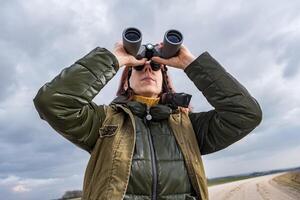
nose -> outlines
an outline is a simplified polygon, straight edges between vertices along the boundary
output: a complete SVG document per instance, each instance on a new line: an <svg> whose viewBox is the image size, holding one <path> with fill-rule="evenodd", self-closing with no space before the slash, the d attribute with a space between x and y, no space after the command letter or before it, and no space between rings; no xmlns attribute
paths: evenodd
<svg viewBox="0 0 300 200"><path fill-rule="evenodd" d="M146 61L146 63L144 65L144 72L148 72L146 71L152 72L152 69L150 63L152 61Z"/></svg>

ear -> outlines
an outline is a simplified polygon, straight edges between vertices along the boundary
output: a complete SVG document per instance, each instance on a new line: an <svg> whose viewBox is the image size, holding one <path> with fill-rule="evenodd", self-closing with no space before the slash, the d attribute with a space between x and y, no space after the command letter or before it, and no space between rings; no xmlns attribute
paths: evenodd
<svg viewBox="0 0 300 200"><path fill-rule="evenodd" d="M123 86L124 91L126 91L128 88L128 81L126 81Z"/></svg>

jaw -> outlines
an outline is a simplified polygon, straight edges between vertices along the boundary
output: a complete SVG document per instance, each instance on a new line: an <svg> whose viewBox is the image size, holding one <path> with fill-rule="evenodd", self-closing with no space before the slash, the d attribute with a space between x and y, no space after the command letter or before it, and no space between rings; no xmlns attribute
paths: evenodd
<svg viewBox="0 0 300 200"><path fill-rule="evenodd" d="M135 94L147 97L158 97L158 96L160 92L160 91L157 90L157 88L151 85L144 85L146 86L142 86L142 87L135 90L134 91Z"/></svg>

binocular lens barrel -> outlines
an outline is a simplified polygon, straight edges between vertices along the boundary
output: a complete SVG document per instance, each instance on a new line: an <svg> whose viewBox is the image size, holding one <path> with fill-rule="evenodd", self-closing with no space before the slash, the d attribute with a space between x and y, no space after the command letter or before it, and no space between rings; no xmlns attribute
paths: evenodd
<svg viewBox="0 0 300 200"><path fill-rule="evenodd" d="M131 55L137 58L138 59L146 57L147 59L151 59L152 56L159 56L163 58L170 58L176 55L179 50L181 45L183 41L183 38L182 34L178 31L173 29L166 32L164 36L163 43L163 47L159 50L158 46L153 48L155 49L150 49L146 48L146 45L141 46L142 39L142 35L141 31L136 28L131 27L124 30L122 35L123 39L123 45L126 51Z"/></svg>
<svg viewBox="0 0 300 200"><path fill-rule="evenodd" d="M129 28L129 30L128 28L126 32L125 30L125 39L131 42L136 42L140 40L141 38L141 32L137 29L133 28Z"/></svg>
<svg viewBox="0 0 300 200"><path fill-rule="evenodd" d="M183 38L181 33L179 31L173 30L171 30L166 33L166 38L168 41L168 42L172 43L177 44L181 42Z"/></svg>
<svg viewBox="0 0 300 200"><path fill-rule="evenodd" d="M181 45L183 41L183 37L181 33L179 31L175 30L170 30L165 33L165 34L163 42L163 47L161 50L161 57L165 58L169 58L175 56L179 50Z"/></svg>
<svg viewBox="0 0 300 200"><path fill-rule="evenodd" d="M130 54L134 56L136 56L138 52L141 45L142 39L142 34L138 29L134 28L128 28L123 31L122 39L123 37L123 45L126 51Z"/></svg>

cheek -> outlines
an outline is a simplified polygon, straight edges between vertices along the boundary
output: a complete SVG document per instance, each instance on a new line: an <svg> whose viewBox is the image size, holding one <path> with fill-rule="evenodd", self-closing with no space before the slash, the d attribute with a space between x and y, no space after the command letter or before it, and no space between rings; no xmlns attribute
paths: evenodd
<svg viewBox="0 0 300 200"><path fill-rule="evenodd" d="M129 81L130 86L133 90L134 89L139 85L137 82L138 78L137 80L136 74L133 73L130 78Z"/></svg>
<svg viewBox="0 0 300 200"><path fill-rule="evenodd" d="M129 79L129 84L132 89L135 87L134 81L131 80L133 79Z"/></svg>
<svg viewBox="0 0 300 200"><path fill-rule="evenodd" d="M161 73L158 79L158 85L161 89L162 88L163 80L162 74Z"/></svg>

